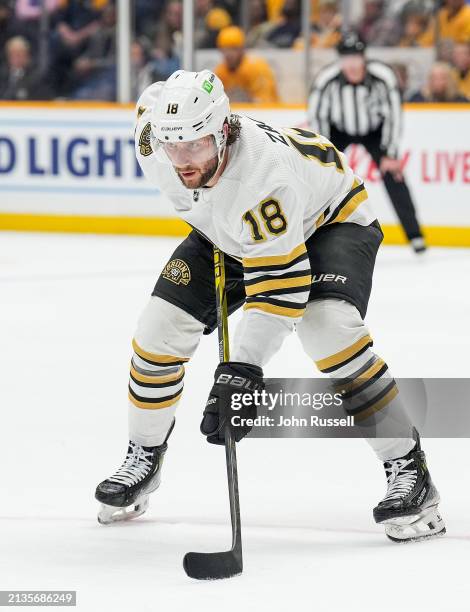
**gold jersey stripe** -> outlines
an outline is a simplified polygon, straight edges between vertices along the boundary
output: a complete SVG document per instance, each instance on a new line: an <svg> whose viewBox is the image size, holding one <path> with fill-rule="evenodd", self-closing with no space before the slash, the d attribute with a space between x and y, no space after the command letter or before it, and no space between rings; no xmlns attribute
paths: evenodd
<svg viewBox="0 0 470 612"><path fill-rule="evenodd" d="M270 280L261 281L252 285L246 286L245 288L247 296L253 296L257 294L262 293L265 291L280 289L297 287L311 284L311 274L307 274L299 277L280 279L274 278ZM311 287L307 286L306 291Z"/></svg>
<svg viewBox="0 0 470 612"><path fill-rule="evenodd" d="M244 258L242 259L242 263L245 268L249 267L253 267L273 265L282 265L287 264L295 259L299 256L306 252L306 248L304 243L302 243L296 247L289 253L285 255L266 256L262 257Z"/></svg>
<svg viewBox="0 0 470 612"><path fill-rule="evenodd" d="M134 350L137 355L142 358L148 360L152 362L168 364L177 364L180 362L184 362L189 361L189 357L180 357L168 355L162 355L156 354L143 350L137 343L135 339L133 339L132 344Z"/></svg>
<svg viewBox="0 0 470 612"><path fill-rule="evenodd" d="M355 380L350 383L346 385L339 385L342 391L346 393L351 391L362 385L366 381L373 377L385 364L383 359L379 358L366 370L358 376Z"/></svg>
<svg viewBox="0 0 470 612"><path fill-rule="evenodd" d="M290 317L293 318L301 317L305 313L305 308L295 309L297 308L290 308L279 306L274 305L269 303L261 302L249 302L244 305L244 310L255 308L263 311L267 313Z"/></svg>
<svg viewBox="0 0 470 612"><path fill-rule="evenodd" d="M315 225L316 228L319 228L322 224L325 218L325 214L323 211L319 217L316 222Z"/></svg>
<svg viewBox="0 0 470 612"><path fill-rule="evenodd" d="M369 334L361 338L350 346L330 356L315 362L319 370L329 369L330 368L338 365L352 357L363 348L373 341Z"/></svg>
<svg viewBox="0 0 470 612"><path fill-rule="evenodd" d="M345 221L359 206L363 202L368 199L368 194L365 188L355 195L340 212L337 217L333 219L332 223L340 223Z"/></svg>
<svg viewBox="0 0 470 612"><path fill-rule="evenodd" d="M394 385L387 394L383 397L377 402L365 410L354 415L355 422L360 422L366 419L386 406L398 395L398 389L396 385Z"/></svg>
<svg viewBox="0 0 470 612"><path fill-rule="evenodd" d="M141 409L157 410L169 407L173 405L178 402L181 396L182 390L176 397L159 403L151 402L143 402L135 399L129 391L128 397L132 404Z"/></svg>
<svg viewBox="0 0 470 612"><path fill-rule="evenodd" d="M181 366L175 373L161 376L156 373L156 375L152 376L142 374L135 370L135 368L131 365L130 371L132 375L137 381L145 383L164 383L171 382L178 379L182 375L184 375L184 366Z"/></svg>

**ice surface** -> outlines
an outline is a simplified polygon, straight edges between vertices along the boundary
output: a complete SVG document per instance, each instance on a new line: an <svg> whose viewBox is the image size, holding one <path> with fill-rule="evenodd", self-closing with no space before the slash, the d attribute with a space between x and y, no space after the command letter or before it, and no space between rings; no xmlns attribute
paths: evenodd
<svg viewBox="0 0 470 612"><path fill-rule="evenodd" d="M238 447L245 569L243 576L224 582L199 583L186 578L181 565L186 551L228 549L230 536L223 449L207 445L199 431L199 420L217 361L216 336L204 337L194 360L187 368L186 391L178 411L177 423L165 461L162 488L152 496L149 513L132 523L102 527L96 521L97 504L92 497L96 484L120 466L126 447L126 387L134 325L160 270L177 242L172 239L3 233L0 239L1 327L1 432L0 589L77 589L79 610L93 611L265 610L368 611L377 610L469 610L470 507L467 440L424 440L430 466L443 498L442 508L449 534L444 538L419 544L393 545L372 521L371 509L385 492L383 470L365 443L357 440L244 440ZM470 250L435 249L419 260L408 249L385 247L380 252L368 317L377 352L386 359L395 376L469 377ZM271 377L316 375L293 335L265 371Z"/></svg>

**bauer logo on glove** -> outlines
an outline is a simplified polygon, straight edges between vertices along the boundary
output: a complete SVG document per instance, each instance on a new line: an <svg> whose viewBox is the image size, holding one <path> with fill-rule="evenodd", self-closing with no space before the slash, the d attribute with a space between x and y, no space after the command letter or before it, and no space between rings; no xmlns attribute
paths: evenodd
<svg viewBox="0 0 470 612"><path fill-rule="evenodd" d="M205 408L200 428L202 433L206 436L209 443L224 445L224 430L227 423L231 425L234 439L238 442L250 432L253 427L246 425L232 426L232 417L236 415L240 417L240 422L245 423L247 419L256 419L256 405L254 392L263 388L263 372L260 367L250 364L238 362L223 362L217 367L214 377L214 383ZM243 388L246 395L253 395L252 401L248 402L239 409L232 408L232 395Z"/></svg>

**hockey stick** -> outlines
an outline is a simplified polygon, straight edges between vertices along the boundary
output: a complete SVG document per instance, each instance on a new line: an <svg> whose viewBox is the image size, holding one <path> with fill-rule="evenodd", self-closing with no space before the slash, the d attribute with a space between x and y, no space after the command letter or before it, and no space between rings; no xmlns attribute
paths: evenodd
<svg viewBox="0 0 470 612"><path fill-rule="evenodd" d="M232 532L232 547L229 551L213 553L204 553L190 552L185 555L183 562L183 566L188 576L196 579L203 580L228 578L241 573L243 568L242 551L240 509L239 503L236 447L229 423L226 423L224 432L226 461ZM230 357L229 347L227 302L225 286L225 278L224 255L218 248L214 246L214 262L219 353L219 361L228 361Z"/></svg>

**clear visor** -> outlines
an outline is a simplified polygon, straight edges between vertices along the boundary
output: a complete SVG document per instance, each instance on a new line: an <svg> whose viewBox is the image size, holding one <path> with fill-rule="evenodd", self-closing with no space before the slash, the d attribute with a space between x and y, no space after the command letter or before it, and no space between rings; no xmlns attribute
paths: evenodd
<svg viewBox="0 0 470 612"><path fill-rule="evenodd" d="M209 135L193 141L173 142L168 142L156 140L157 147L159 152L163 152L173 165L178 168L184 168L198 166L218 156L218 151L214 135Z"/></svg>

